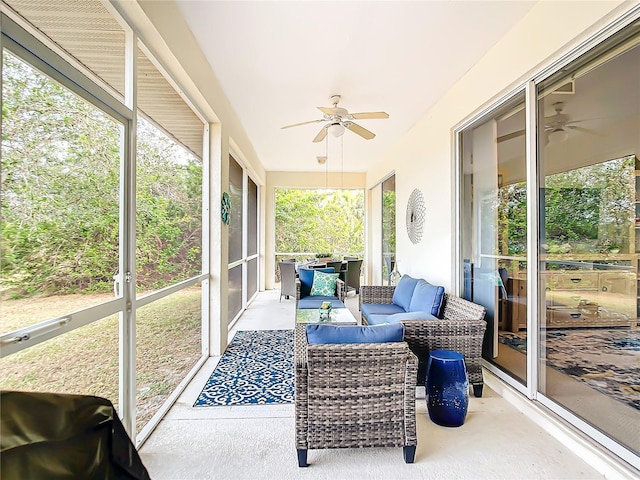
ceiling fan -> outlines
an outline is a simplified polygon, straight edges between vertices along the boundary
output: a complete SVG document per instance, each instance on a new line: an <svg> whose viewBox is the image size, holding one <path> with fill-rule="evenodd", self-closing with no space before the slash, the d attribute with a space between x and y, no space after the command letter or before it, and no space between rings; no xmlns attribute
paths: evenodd
<svg viewBox="0 0 640 480"><path fill-rule="evenodd" d="M547 139L548 143L559 143L567 139L569 129L591 134L596 134L596 132L591 130L574 125L583 121L581 120L572 120L567 114L563 113L564 106L564 102L555 102L553 106L556 113L553 115L545 117L544 125L544 129L547 134ZM497 138L497 142L501 142L524 135L526 130L520 130Z"/></svg>
<svg viewBox="0 0 640 480"><path fill-rule="evenodd" d="M283 129L314 123L326 122L313 140L313 142L320 142L326 137L328 132L337 137L341 136L344 132L346 128L367 140L373 139L375 134L359 125L353 122L353 120L368 119L386 119L390 116L384 112L364 112L351 114L346 109L337 106L342 96L338 95L333 95L329 98L332 103L333 107L317 107L323 114L323 118L281 127Z"/></svg>

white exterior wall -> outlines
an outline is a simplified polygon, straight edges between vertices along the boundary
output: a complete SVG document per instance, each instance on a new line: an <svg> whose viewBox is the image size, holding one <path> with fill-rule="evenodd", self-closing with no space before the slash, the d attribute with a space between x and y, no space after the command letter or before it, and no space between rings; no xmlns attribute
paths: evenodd
<svg viewBox="0 0 640 480"><path fill-rule="evenodd" d="M453 129L469 117L505 94L511 91L596 33L613 20L639 3L614 1L576 2L553 1L537 3L517 25L435 104L401 141L383 155L367 174L367 187L371 188L390 172L395 170L397 199L396 236L397 262L400 273L427 279L431 283L443 285L447 291L456 291L455 278L455 200L454 195L455 159ZM422 240L415 246L407 237L405 222L407 201L414 188L420 189L425 198L426 216ZM374 210L370 214L379 216L380 212ZM433 74L437 75L436 65Z"/></svg>

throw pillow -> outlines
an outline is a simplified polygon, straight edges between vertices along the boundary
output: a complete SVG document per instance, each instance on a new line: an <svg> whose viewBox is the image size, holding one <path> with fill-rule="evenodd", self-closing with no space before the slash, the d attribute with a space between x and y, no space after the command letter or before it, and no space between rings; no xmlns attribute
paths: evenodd
<svg viewBox="0 0 640 480"><path fill-rule="evenodd" d="M444 287L433 285L421 279L414 288L414 290L408 311L424 311L429 312L434 316L439 318L440 317L444 296Z"/></svg>
<svg viewBox="0 0 640 480"><path fill-rule="evenodd" d="M411 276L404 274L401 278L394 290L392 299L393 303L401 307L406 311L409 311L411 300L415 287L419 280L411 277Z"/></svg>
<svg viewBox="0 0 640 480"><path fill-rule="evenodd" d="M404 326L401 322L396 324L387 324L366 326L350 325L311 324L306 326L307 340L309 344L340 344L402 342L404 339Z"/></svg>
<svg viewBox="0 0 640 480"><path fill-rule="evenodd" d="M336 280L339 276L339 273L327 273L316 271L313 278L313 282L310 294L312 296L335 296Z"/></svg>

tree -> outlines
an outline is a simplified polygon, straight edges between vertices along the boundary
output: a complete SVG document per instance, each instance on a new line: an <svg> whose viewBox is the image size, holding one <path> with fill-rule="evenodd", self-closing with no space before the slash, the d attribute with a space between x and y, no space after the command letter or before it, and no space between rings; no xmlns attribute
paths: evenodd
<svg viewBox="0 0 640 480"><path fill-rule="evenodd" d="M319 190L277 189L275 197L275 208L276 252L329 252L335 255L364 252L364 193L360 190Z"/></svg>
<svg viewBox="0 0 640 480"><path fill-rule="evenodd" d="M121 125L94 106L20 60L5 49L3 58L2 217L1 230L2 286L20 294L109 291L112 287L112 277L118 270L120 198L120 151ZM202 171L200 163L148 122L141 120L138 127L137 193L137 237L139 281L141 289L166 285L168 281L193 275L200 272L201 185Z"/></svg>

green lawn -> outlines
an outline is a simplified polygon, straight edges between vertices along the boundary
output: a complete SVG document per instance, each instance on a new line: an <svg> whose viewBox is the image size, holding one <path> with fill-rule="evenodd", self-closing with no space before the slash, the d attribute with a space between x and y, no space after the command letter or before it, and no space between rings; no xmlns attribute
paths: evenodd
<svg viewBox="0 0 640 480"><path fill-rule="evenodd" d="M108 398L118 406L118 317L111 316L42 343L0 360L0 389L42 391L96 395ZM201 356L201 296L199 287L178 292L138 310L136 330L137 425L138 431L144 426ZM80 295L10 300L3 300L1 331L6 332L33 323L34 312L49 311L49 318L77 310L79 304L86 305L86 298ZM111 299L112 295L105 295L104 300ZM92 303L99 299L93 297Z"/></svg>

